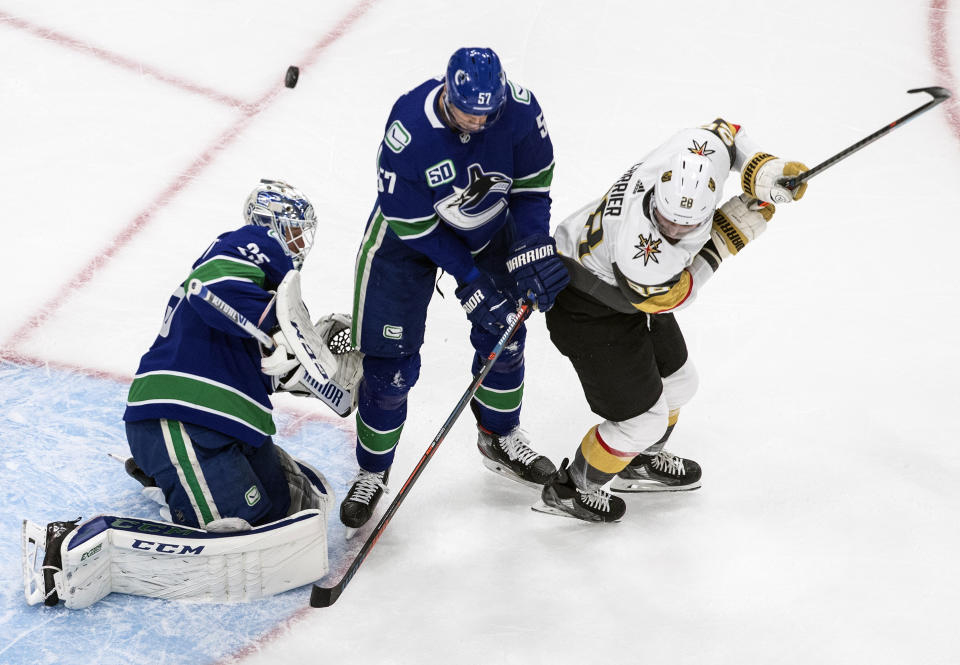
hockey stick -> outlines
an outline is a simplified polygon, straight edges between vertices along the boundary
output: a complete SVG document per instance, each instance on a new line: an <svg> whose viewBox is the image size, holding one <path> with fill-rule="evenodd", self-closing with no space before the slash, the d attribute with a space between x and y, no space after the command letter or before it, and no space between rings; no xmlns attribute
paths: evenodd
<svg viewBox="0 0 960 665"><path fill-rule="evenodd" d="M792 177L780 179L777 183L793 191L801 183L810 179L816 175L863 148L902 125L946 100L951 96L951 92L942 87L927 87L908 90L907 93L918 93L925 92L931 95L933 99L903 116L893 121L884 127L801 174Z"/></svg>
<svg viewBox="0 0 960 665"><path fill-rule="evenodd" d="M466 390L413 470L356 556L341 580L332 587L320 587L314 583L309 604L313 607L329 607L338 599L386 528L392 518L429 461L475 393L494 364L519 327L532 311L532 305L528 302L523 302L515 318L496 343L483 365Z"/></svg>
<svg viewBox="0 0 960 665"><path fill-rule="evenodd" d="M198 279L192 279L188 285L187 296L198 297L235 324L267 349L274 349L275 343L271 337L237 310L214 294ZM352 409L353 395L352 391L340 385L331 377L322 383L316 379L307 371L299 382L315 397L327 405L336 413L342 417L348 416Z"/></svg>

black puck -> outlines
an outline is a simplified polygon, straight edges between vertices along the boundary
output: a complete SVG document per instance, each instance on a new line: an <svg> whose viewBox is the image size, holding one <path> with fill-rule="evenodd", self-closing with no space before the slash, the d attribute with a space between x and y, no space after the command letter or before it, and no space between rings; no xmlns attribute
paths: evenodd
<svg viewBox="0 0 960 665"><path fill-rule="evenodd" d="M288 88L294 88L298 82L299 74L299 68L296 66L289 66L286 72L285 79L285 86Z"/></svg>

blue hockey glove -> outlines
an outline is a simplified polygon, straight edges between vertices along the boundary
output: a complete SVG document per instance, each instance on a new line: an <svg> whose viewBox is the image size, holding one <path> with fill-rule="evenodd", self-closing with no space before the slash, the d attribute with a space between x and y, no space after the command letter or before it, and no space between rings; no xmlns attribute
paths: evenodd
<svg viewBox="0 0 960 665"><path fill-rule="evenodd" d="M522 294L534 303L541 312L546 312L551 308L559 292L568 285L570 280L568 272L556 251L556 241L550 236L537 234L517 241L511 246L507 262L507 269L514 278Z"/></svg>
<svg viewBox="0 0 960 665"><path fill-rule="evenodd" d="M475 325L479 326L494 334L499 334L509 325L511 317L516 314L512 309L510 301L501 291L497 289L492 280L487 274L480 273L477 277L456 291L456 295L460 300L469 320Z"/></svg>

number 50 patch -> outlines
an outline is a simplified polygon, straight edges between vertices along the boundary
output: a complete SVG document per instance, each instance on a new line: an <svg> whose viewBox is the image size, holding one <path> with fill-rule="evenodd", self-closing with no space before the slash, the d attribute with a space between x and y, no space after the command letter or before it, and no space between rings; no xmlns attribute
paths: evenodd
<svg viewBox="0 0 960 665"><path fill-rule="evenodd" d="M454 180L456 176L456 172L453 164L450 159L446 159L435 165L426 169L425 173L428 185L431 187L436 187L445 184Z"/></svg>

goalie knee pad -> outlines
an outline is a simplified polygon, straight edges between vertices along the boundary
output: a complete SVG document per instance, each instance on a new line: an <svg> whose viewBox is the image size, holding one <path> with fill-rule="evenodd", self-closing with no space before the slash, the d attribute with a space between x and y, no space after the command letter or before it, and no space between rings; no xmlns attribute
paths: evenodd
<svg viewBox="0 0 960 665"><path fill-rule="evenodd" d="M328 572L326 513L321 510L307 510L275 522L244 531L219 533L137 518L100 516L81 524L61 538L48 539L46 529L25 519L22 532L24 589L28 605L59 597L70 610L87 607L112 592L168 599L179 599L206 602L243 602L272 595L316 581ZM39 553L47 548L60 553L59 565L44 579Z"/></svg>

